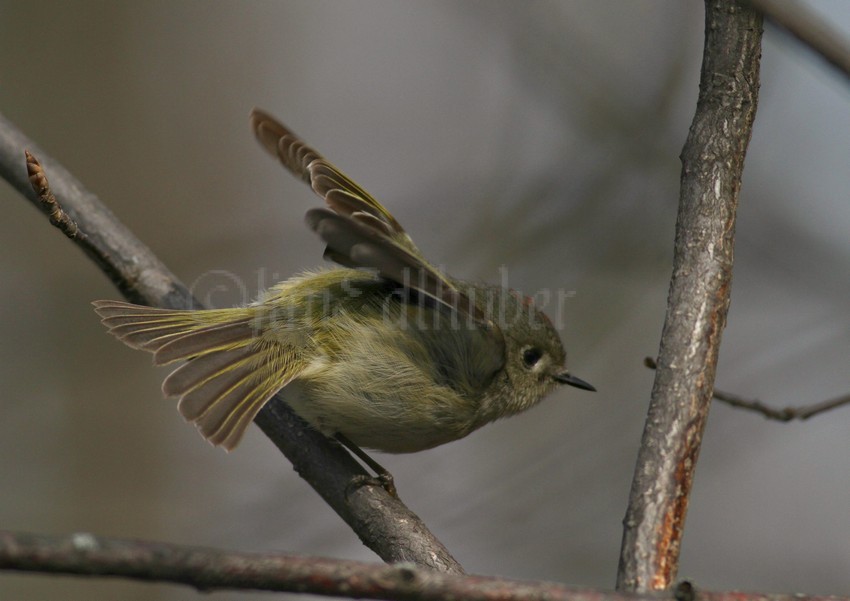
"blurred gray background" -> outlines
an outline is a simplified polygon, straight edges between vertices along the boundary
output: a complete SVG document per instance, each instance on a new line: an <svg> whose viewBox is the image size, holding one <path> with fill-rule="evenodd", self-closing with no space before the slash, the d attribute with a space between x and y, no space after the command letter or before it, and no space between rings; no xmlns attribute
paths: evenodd
<svg viewBox="0 0 850 601"><path fill-rule="evenodd" d="M641 361L657 352L668 284L682 145L694 110L703 37L701 1L479 1L51 2L0 1L0 109L91 189L194 290L220 307L249 300L262 288L321 262L322 244L303 226L303 213L319 201L260 150L249 132L247 116L253 105L269 109L389 206L430 258L457 276L498 281L500 265L508 266L511 285L528 293L544 289L574 291L558 316L573 371L598 386L598 394L564 389L527 414L488 427L459 442L411 456L377 456L395 475L401 495L471 572L612 588L614 583L623 517L653 375ZM255 427L235 454L206 445L159 393L164 372L105 334L88 302L118 296L102 273L7 185L2 183L0 345L0 528L60 534L79 531L257 551L274 550L368 560L376 559L293 471ZM721 354L717 386L780 406L818 401L850 390L850 135L850 86L794 41L769 28L765 37L760 104L741 194L732 305ZM683 543L681 575L709 588L850 594L850 407L802 423L780 424L717 405L710 416ZM198 599L190 588L125 582L0 574L3 599ZM850 3L835 0L811 5L850 36Z"/></svg>

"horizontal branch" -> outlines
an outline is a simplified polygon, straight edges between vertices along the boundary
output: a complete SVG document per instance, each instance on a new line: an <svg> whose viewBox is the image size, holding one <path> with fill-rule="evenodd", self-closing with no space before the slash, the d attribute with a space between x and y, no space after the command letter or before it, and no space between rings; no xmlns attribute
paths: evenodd
<svg viewBox="0 0 850 601"><path fill-rule="evenodd" d="M516 601L532 599L539 601L682 601L686 598L695 601L850 601L850 598L791 595L774 595L693 591L691 584L683 583L675 593L628 594L542 582L517 581L498 578L444 574L404 564L391 566L352 561L279 554L254 554L154 542L101 538L84 532L61 537L0 531L0 569L31 572L97 577L120 577L144 581L187 585L205 592L216 590L255 590L306 593L329 596L373 599L430 601L457 599L468 601Z"/></svg>

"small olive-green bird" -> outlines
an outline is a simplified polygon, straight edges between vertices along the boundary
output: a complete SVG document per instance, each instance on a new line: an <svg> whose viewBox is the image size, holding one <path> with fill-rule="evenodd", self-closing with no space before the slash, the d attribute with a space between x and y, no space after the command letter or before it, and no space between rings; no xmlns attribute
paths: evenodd
<svg viewBox="0 0 850 601"><path fill-rule="evenodd" d="M305 220L327 245L325 257L343 266L306 272L273 286L247 307L209 310L167 310L108 300L93 302L109 332L133 348L152 352L155 365L184 362L165 379L162 389L166 397L179 397L178 410L185 419L195 424L205 439L228 450L235 448L259 410L277 393L304 419L328 437L343 437L358 446L393 453L416 452L458 439L489 422L527 410L558 385L566 384L591 391L595 388L566 371L564 347L550 320L526 298L501 287L460 281L445 275L426 261L398 221L368 193L271 116L256 109L251 114L252 128L261 145L290 171L308 183L329 207L308 210Z"/></svg>

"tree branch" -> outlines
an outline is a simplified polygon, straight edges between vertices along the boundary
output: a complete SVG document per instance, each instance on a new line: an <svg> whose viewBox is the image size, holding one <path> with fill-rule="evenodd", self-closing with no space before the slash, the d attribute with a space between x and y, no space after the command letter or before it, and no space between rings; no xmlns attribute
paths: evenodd
<svg viewBox="0 0 850 601"><path fill-rule="evenodd" d="M438 601L453 599L468 601L619 601L776 601L850 601L850 598L791 595L773 595L695 591L690 583L682 583L674 594L651 594L637 595L571 587L553 583L516 581L498 578L444 574L407 565L389 566L352 561L278 554L252 554L152 542L101 538L85 533L59 537L0 531L0 569L42 573L122 578L187 585L204 592L216 590L256 590L307 593L329 596L393 600Z"/></svg>
<svg viewBox="0 0 850 601"><path fill-rule="evenodd" d="M718 351L730 298L735 218L744 159L757 106L762 16L743 2L726 0L706 0L705 43L697 108L681 157L683 165L674 250L673 270L655 380L625 518L617 585L618 590L642 592L669 588L676 578L681 540L694 471L713 390Z"/></svg>
<svg viewBox="0 0 850 601"><path fill-rule="evenodd" d="M128 300L168 308L197 309L201 307L188 290L103 204L66 170L42 151L10 122L0 115L0 175L41 210L50 215L68 233L68 222L75 223L78 229L72 239L109 277ZM361 466L341 447L308 426L279 397L275 397L257 416L256 423L292 463L296 470L350 526L365 544L387 562L409 561L421 566L451 573L463 573L462 568L419 518L397 499L375 486L349 486L354 479L365 474ZM33 190L24 164L25 148L38 156L44 170L34 178L39 192ZM44 200L51 190L55 197L52 203ZM44 174L51 180L48 188Z"/></svg>
<svg viewBox="0 0 850 601"><path fill-rule="evenodd" d="M846 405L850 404L850 393L823 401L798 407L788 407L777 409L757 399L748 399L733 393L725 392L715 388L713 392L713 398L732 407L751 411L762 414L766 418L786 422L796 419L803 421L821 413ZM644 360L645 366L653 370L658 369L655 360L647 356Z"/></svg>
<svg viewBox="0 0 850 601"><path fill-rule="evenodd" d="M714 399L725 403L730 406L759 413L769 419L786 422L796 419L801 420L806 420L814 416L850 403L850 394L843 395L835 398L808 405L797 407L788 407L777 409L765 404L757 399L749 399L730 393L715 389L713 395Z"/></svg>
<svg viewBox="0 0 850 601"><path fill-rule="evenodd" d="M799 2L792 0L750 0L751 4L765 16L770 22L789 33L837 69L846 77L850 77L850 45L846 39L827 22L818 17L815 13Z"/></svg>

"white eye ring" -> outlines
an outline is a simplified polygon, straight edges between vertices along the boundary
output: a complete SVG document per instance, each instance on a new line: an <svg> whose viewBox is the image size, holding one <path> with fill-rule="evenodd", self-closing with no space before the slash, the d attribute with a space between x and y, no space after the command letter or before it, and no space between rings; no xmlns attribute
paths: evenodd
<svg viewBox="0 0 850 601"><path fill-rule="evenodd" d="M530 369L534 368L537 364L543 357L543 352L539 348L533 347L529 347L524 349L522 353L522 361L526 368Z"/></svg>

